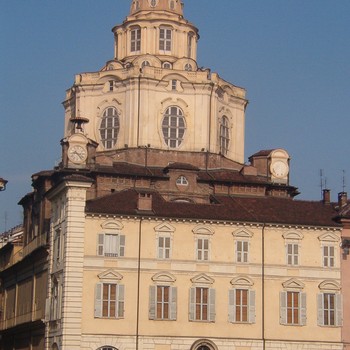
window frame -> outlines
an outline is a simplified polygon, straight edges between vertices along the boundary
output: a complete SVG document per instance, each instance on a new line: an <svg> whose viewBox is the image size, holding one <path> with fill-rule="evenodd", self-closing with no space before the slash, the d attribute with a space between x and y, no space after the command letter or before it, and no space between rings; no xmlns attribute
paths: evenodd
<svg viewBox="0 0 350 350"><path fill-rule="evenodd" d="M177 287L170 285L166 283L160 283L155 285L151 285L149 289L149 320L174 321L177 319ZM165 298L165 291L167 291L167 298ZM162 293L159 296L159 290Z"/></svg>
<svg viewBox="0 0 350 350"><path fill-rule="evenodd" d="M215 298L216 290L207 286L196 286L191 288L190 289L190 305L189 320L197 322L215 322ZM205 297L204 291L207 295Z"/></svg>
<svg viewBox="0 0 350 350"><path fill-rule="evenodd" d="M99 134L102 146L107 150L113 149L117 143L120 129L120 114L117 109L113 106L108 106L110 107L105 108L102 114L99 129ZM109 114L112 109L112 114Z"/></svg>
<svg viewBox="0 0 350 350"><path fill-rule="evenodd" d="M296 242L287 242L286 245L286 262L288 266L300 266L300 244ZM290 246L291 248L291 253L289 250ZM295 251L296 249L297 251L297 252Z"/></svg>
<svg viewBox="0 0 350 350"><path fill-rule="evenodd" d="M167 107L163 115L161 127L162 130L163 140L165 142L166 146L172 149L176 149L180 147L183 143L185 138L186 130L186 122L183 110L178 106L172 105Z"/></svg>
<svg viewBox="0 0 350 350"><path fill-rule="evenodd" d="M157 238L157 258L163 260L167 260L171 259L171 255L172 239L171 235L166 233L159 233L159 234ZM169 244L167 247L166 244L168 240ZM163 241L163 244L161 244L161 241Z"/></svg>
<svg viewBox="0 0 350 350"><path fill-rule="evenodd" d="M299 290L288 290L280 292L280 324L288 326L306 326L306 293ZM289 300L293 301L290 305ZM297 305L294 304L297 300ZM288 297L292 297L291 299ZM294 298L297 297L297 299Z"/></svg>
<svg viewBox="0 0 350 350"><path fill-rule="evenodd" d="M125 316L125 289L124 285L116 282L103 281L97 283L95 287L95 307L94 316L95 318L112 319L123 319ZM112 286L115 287L115 296L114 300L112 300L113 294L112 296L110 292ZM108 315L104 315L104 303L107 302ZM114 315L110 314L112 301L114 302ZM108 293L107 298L105 298L105 286L108 287Z"/></svg>
<svg viewBox="0 0 350 350"><path fill-rule="evenodd" d="M117 258L124 257L125 255L125 236L118 232L102 232L104 233L99 233L97 236L97 255L99 256L103 256L107 258ZM114 238L115 238L115 252L109 252L111 251L106 252L106 236L110 236ZM111 242L108 244L111 245Z"/></svg>
<svg viewBox="0 0 350 350"><path fill-rule="evenodd" d="M196 260L200 262L205 262L210 261L210 238L207 236L198 236L197 235L195 245L196 243Z"/></svg>
<svg viewBox="0 0 350 350"><path fill-rule="evenodd" d="M140 53L141 49L141 40L142 38L141 27L137 26L130 28L130 52L134 54L135 53Z"/></svg>
<svg viewBox="0 0 350 350"><path fill-rule="evenodd" d="M220 118L219 133L219 137L220 153L223 155L227 155L229 151L230 143L230 129L229 118L225 115L224 115Z"/></svg>
<svg viewBox="0 0 350 350"><path fill-rule="evenodd" d="M233 289L229 290L229 322L234 323L241 323L250 324L255 323L255 303L256 295L255 291L248 288L244 286L238 286ZM247 301L244 305L242 302L242 298L239 299L240 303L237 302L238 291L240 293L244 292L246 295L246 299ZM238 311L240 316L237 320Z"/></svg>
<svg viewBox="0 0 350 350"><path fill-rule="evenodd" d="M249 249L250 244L249 240L245 239L238 239L235 241L236 259L236 263L240 263L245 264L249 263ZM241 249L238 248L240 247ZM246 246L246 250L245 248Z"/></svg>
<svg viewBox="0 0 350 350"><path fill-rule="evenodd" d="M335 246L332 244L326 244L322 245L322 266L328 268L334 268L335 266ZM327 250L327 252L324 251ZM332 251L332 255L331 253Z"/></svg>
<svg viewBox="0 0 350 350"><path fill-rule="evenodd" d="M163 53L170 53L172 52L173 38L173 28L168 26L160 26L159 29L159 51Z"/></svg>

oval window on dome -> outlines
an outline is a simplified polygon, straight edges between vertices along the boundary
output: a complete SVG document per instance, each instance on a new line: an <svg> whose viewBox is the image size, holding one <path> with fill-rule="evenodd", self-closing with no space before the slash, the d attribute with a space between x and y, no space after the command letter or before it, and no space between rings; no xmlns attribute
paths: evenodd
<svg viewBox="0 0 350 350"><path fill-rule="evenodd" d="M103 113L99 131L100 133L101 142L105 149L112 149L116 144L120 127L120 122L118 113L115 107L108 107Z"/></svg>
<svg viewBox="0 0 350 350"><path fill-rule="evenodd" d="M157 6L158 2L157 0L151 0L149 1L150 7L154 7L153 8Z"/></svg>
<svg viewBox="0 0 350 350"><path fill-rule="evenodd" d="M182 110L176 106L171 106L165 111L162 123L162 129L164 140L168 147L173 148L178 148L183 141L186 128L185 121Z"/></svg>

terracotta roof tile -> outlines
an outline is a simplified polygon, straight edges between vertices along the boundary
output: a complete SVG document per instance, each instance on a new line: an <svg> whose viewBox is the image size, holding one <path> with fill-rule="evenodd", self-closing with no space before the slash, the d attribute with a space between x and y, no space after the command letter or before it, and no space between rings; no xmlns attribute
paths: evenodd
<svg viewBox="0 0 350 350"><path fill-rule="evenodd" d="M152 206L153 214L147 214L161 217L170 218L220 220L224 220L238 222L243 222L315 226L322 226L339 227L332 219L337 213L333 205L325 205L321 202L307 201L298 201L290 199L271 197L249 197L215 196L217 204L198 204L179 202L166 202L157 191L149 191L152 195ZM94 214L138 215L137 209L138 191L131 189L109 195L105 197L88 201L86 208L86 212Z"/></svg>

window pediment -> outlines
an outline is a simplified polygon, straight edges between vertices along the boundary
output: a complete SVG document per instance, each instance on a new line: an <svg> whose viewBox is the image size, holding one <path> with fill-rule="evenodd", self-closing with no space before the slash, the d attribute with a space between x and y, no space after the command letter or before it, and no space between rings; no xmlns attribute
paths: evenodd
<svg viewBox="0 0 350 350"><path fill-rule="evenodd" d="M214 283L215 281L214 279L205 274L200 274L191 279L191 282L194 284L206 285L210 285Z"/></svg>
<svg viewBox="0 0 350 350"><path fill-rule="evenodd" d="M250 231L246 229L239 229L233 232L232 233L233 237L236 238L236 237L239 238L249 238L253 237L253 233Z"/></svg>
<svg viewBox="0 0 350 350"><path fill-rule="evenodd" d="M336 243L340 241L339 237L331 233L325 233L323 234L319 236L318 235L318 239L322 242L331 242Z"/></svg>
<svg viewBox="0 0 350 350"><path fill-rule="evenodd" d="M119 273L118 272L111 269L108 270L99 274L98 277L100 280L107 281L114 281L112 282L121 281L123 278L123 276Z"/></svg>
<svg viewBox="0 0 350 350"><path fill-rule="evenodd" d="M255 284L254 283L250 278L246 277L244 277L240 276L235 278L230 281L231 285L235 287L251 287Z"/></svg>
<svg viewBox="0 0 350 350"><path fill-rule="evenodd" d="M337 282L329 280L326 280L319 284L319 289L323 291L338 291L342 288L341 287Z"/></svg>
<svg viewBox="0 0 350 350"><path fill-rule="evenodd" d="M115 231L122 230L124 228L123 224L119 221L113 220L110 220L106 221L101 224L101 228L104 230L111 230Z"/></svg>
<svg viewBox="0 0 350 350"><path fill-rule="evenodd" d="M289 280L283 283L282 282L283 288L288 289L304 289L305 285L305 284L301 282L296 279L293 278Z"/></svg>
<svg viewBox="0 0 350 350"><path fill-rule="evenodd" d="M212 235L214 234L214 230L210 227L201 225L197 225L192 231L194 234L205 235Z"/></svg>
<svg viewBox="0 0 350 350"><path fill-rule="evenodd" d="M285 233L281 236L286 240L302 240L304 238L303 234L295 231L291 232Z"/></svg>
<svg viewBox="0 0 350 350"><path fill-rule="evenodd" d="M176 228L171 225L167 223L163 223L159 225L158 225L153 229L157 232L167 232L172 233L176 231Z"/></svg>
<svg viewBox="0 0 350 350"><path fill-rule="evenodd" d="M152 277L152 281L154 282L163 283L173 283L177 280L176 279L172 274L165 272L160 272Z"/></svg>

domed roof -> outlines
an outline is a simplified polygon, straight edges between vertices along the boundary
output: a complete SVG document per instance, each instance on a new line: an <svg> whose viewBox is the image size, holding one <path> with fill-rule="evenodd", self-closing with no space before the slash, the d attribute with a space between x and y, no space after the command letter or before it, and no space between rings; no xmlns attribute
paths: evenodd
<svg viewBox="0 0 350 350"><path fill-rule="evenodd" d="M133 15L138 12L143 11L166 11L183 16L183 4L181 0L132 0L130 12L130 15Z"/></svg>

